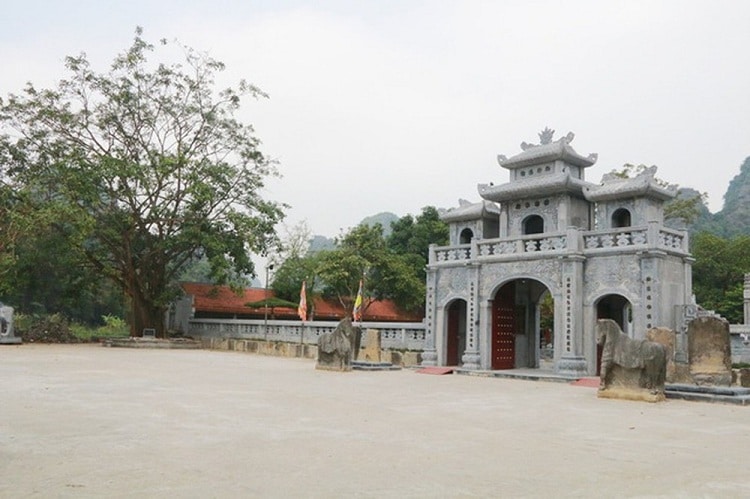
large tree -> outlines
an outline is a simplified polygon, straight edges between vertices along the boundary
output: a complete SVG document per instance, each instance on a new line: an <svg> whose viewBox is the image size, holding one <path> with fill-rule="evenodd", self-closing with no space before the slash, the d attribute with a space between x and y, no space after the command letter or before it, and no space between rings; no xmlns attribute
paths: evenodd
<svg viewBox="0 0 750 499"><path fill-rule="evenodd" d="M423 283L426 279L425 268L428 262L430 244L447 245L449 241L449 232L448 225L440 219L439 211L434 206L425 206L416 218L411 215L403 216L391 224L391 232L387 239L387 243L389 250L404 257L408 262L414 273Z"/></svg>
<svg viewBox="0 0 750 499"><path fill-rule="evenodd" d="M249 253L264 253L275 240L274 225L283 217L282 206L260 196L266 176L276 174L274 165L261 152L253 129L234 118L242 97L264 97L260 90L242 80L235 89L215 90L215 77L224 64L184 46L182 63L149 61L156 48L145 41L139 28L131 46L116 58L107 72L94 72L85 54L66 58L67 78L60 80L55 88L41 90L28 83L22 94L0 101L0 164L3 182L15 193L14 209L58 232L70 251L79 252L101 275L117 283L128 298L131 311L131 332L138 335L146 326L163 335L163 315L175 292L175 277L193 258L205 256L211 264L212 279L221 284L232 277L255 272Z"/></svg>
<svg viewBox="0 0 750 499"><path fill-rule="evenodd" d="M360 225L352 229L337 240L336 250L321 251L318 255L317 274L324 296L335 298L346 310L351 311L358 291L360 280L364 280L363 311L375 300L388 299L393 300L402 310L416 310L423 304L425 292L425 283L415 276L406 258L388 250L381 225L377 224L373 226Z"/></svg>

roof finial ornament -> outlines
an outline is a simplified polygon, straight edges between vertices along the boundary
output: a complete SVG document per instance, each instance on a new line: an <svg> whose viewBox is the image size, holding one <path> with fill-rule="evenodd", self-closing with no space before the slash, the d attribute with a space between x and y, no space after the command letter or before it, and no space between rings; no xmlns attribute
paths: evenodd
<svg viewBox="0 0 750 499"><path fill-rule="evenodd" d="M540 139L540 144L542 145L551 143L555 130L550 129L549 127L545 127L545 129L541 131L538 135Z"/></svg>

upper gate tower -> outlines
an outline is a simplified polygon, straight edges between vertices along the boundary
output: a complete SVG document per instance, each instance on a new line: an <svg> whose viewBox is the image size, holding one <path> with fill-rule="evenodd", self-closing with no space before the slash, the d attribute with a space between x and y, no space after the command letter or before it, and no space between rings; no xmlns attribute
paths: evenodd
<svg viewBox="0 0 750 499"><path fill-rule="evenodd" d="M510 172L510 180L507 184L495 185L479 184L478 189L481 198L501 203L500 232L501 237L538 233L563 231L570 226L587 230L592 228L592 214L589 203L584 198L583 191L587 184L585 180L585 169L593 165L597 159L596 153L585 157L577 153L570 144L575 136L572 132L553 142L554 130L546 128L539 134L540 144L521 143L522 152L510 158L499 154L498 163Z"/></svg>

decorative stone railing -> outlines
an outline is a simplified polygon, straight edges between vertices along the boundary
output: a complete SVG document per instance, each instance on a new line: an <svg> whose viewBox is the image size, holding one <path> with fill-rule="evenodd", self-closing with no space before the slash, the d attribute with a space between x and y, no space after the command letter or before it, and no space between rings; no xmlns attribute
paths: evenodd
<svg viewBox="0 0 750 499"><path fill-rule="evenodd" d="M621 248L631 246L641 246L646 247L648 240L648 232L647 228L628 228L624 229L620 229L601 231L590 231L583 233L583 245L586 250L592 250L602 248Z"/></svg>
<svg viewBox="0 0 750 499"><path fill-rule="evenodd" d="M252 339L317 345L320 335L334 330L339 323L326 321L314 321L303 324L299 321L268 320L267 324L262 320L202 319L190 319L188 335L197 339L209 337L245 339ZM425 335L425 323L402 323L364 322L356 324L363 329L374 329L381 332L381 347L385 349L422 351L424 347Z"/></svg>
<svg viewBox="0 0 750 499"><path fill-rule="evenodd" d="M429 256L429 264L434 265L452 265L477 261L494 261L514 259L526 255L533 254L537 257L554 256L564 253L577 253L581 254L648 250L661 250L682 255L688 255L688 240L685 232L665 228L653 221L646 226L588 231L572 228L565 232L549 233L472 241L472 243L452 246L431 246Z"/></svg>
<svg viewBox="0 0 750 499"><path fill-rule="evenodd" d="M463 244L461 245L453 246L435 247L433 252L435 262L441 263L444 262L471 260L472 258L471 244ZM433 257L431 253L431 262Z"/></svg>
<svg viewBox="0 0 750 499"><path fill-rule="evenodd" d="M562 251L567 249L567 237L566 233L555 233L551 234L539 234L523 236L518 238L510 239L496 239L477 242L478 254L479 258L486 257L512 255L518 255L526 253L534 253L543 252L545 253Z"/></svg>
<svg viewBox="0 0 750 499"><path fill-rule="evenodd" d="M671 250L674 250L687 253L689 248L686 233L666 228L659 229L659 236L658 244L660 248Z"/></svg>

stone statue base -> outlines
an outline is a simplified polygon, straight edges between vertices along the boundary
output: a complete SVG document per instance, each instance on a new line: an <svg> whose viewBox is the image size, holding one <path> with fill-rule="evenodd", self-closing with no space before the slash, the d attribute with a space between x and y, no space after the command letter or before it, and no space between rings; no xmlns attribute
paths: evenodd
<svg viewBox="0 0 750 499"><path fill-rule="evenodd" d="M629 400L651 402L660 402L666 399L664 392L659 392L655 393L647 390L622 387L613 387L615 388L599 389L596 395L600 398L608 398Z"/></svg>

